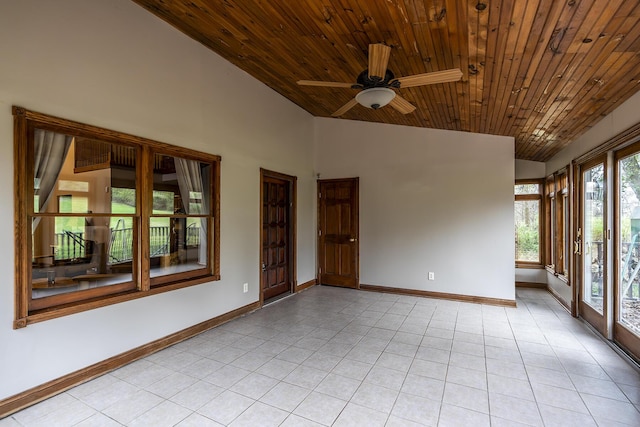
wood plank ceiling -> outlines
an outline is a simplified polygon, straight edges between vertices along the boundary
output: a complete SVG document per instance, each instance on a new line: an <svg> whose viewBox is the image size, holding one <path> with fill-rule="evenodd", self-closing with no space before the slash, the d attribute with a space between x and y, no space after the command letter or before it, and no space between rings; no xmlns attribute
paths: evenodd
<svg viewBox="0 0 640 427"><path fill-rule="evenodd" d="M383 43L392 47L388 68L398 77L454 68L463 70L463 79L458 82L397 89L399 93L418 108L406 116L389 107L373 110L357 105L341 118L412 126L512 136L516 139L515 158L545 162L640 89L640 1L618 0L203 0L132 0L209 48L315 116L328 117L357 94L356 89L297 86L297 80L317 80L351 82L367 67L367 52L369 43Z"/></svg>

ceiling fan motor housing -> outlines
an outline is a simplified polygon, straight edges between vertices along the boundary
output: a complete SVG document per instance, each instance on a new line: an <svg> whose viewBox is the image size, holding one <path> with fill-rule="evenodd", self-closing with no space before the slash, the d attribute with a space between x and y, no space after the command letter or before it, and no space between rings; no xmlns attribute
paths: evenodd
<svg viewBox="0 0 640 427"><path fill-rule="evenodd" d="M361 72L357 78L357 84L353 85L352 88L357 89L368 89L376 87L389 88L399 88L401 83L397 80L395 80L395 76L392 71L388 69L386 70L384 78L379 76L369 76L368 69L366 69L362 72Z"/></svg>

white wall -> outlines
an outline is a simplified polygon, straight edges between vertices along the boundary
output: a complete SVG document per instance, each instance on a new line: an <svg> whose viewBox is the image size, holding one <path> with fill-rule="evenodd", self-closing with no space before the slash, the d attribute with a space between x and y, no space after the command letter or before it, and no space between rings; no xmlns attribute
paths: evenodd
<svg viewBox="0 0 640 427"><path fill-rule="evenodd" d="M34 1L0 1L0 9L0 182L13 183L13 130L12 105L178 145L222 156L221 209L221 268L222 280L43 322L18 330L11 329L14 315L14 257L12 245L5 245L0 262L0 400L9 396L140 345L253 302L259 299L259 167L298 176L298 283L315 278L315 181L313 173L313 117L194 41L176 31L129 0L89 1L84 0ZM0 228L0 241L13 242L13 185L0 185L0 217L7 226ZM244 281L250 284L249 294L241 293Z"/></svg>
<svg viewBox="0 0 640 427"><path fill-rule="evenodd" d="M541 162L516 159L515 162L515 179L536 179L545 178L545 163Z"/></svg>
<svg viewBox="0 0 640 427"><path fill-rule="evenodd" d="M320 119L316 120L316 169L321 178L360 177L360 281L365 284L514 300L514 220L513 216L514 138L342 120ZM429 270L435 273L435 281L427 281Z"/></svg>

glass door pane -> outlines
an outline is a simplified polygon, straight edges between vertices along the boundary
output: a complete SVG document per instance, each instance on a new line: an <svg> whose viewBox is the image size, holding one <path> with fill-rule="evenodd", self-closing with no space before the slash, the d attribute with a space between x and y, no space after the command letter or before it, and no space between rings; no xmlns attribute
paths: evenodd
<svg viewBox="0 0 640 427"><path fill-rule="evenodd" d="M605 185L604 164L600 163L584 171L582 178L582 209L583 251L582 274L582 301L600 314L604 314L604 299L605 295L604 282L605 251L604 242L605 218L605 201L604 194Z"/></svg>
<svg viewBox="0 0 640 427"><path fill-rule="evenodd" d="M618 301L618 322L636 335L640 335L640 200L640 152L622 159L618 161L619 176L617 197L619 217L618 234L618 264L620 273L617 285Z"/></svg>

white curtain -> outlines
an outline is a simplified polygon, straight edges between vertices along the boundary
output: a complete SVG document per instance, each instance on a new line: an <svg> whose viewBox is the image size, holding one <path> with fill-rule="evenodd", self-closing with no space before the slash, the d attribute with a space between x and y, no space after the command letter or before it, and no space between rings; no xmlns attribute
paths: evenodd
<svg viewBox="0 0 640 427"><path fill-rule="evenodd" d="M39 129L35 129L34 134L34 194L38 196L38 205L33 208L38 212L44 211L49 202L72 141L73 137L63 134ZM40 217L34 219L32 226L32 233L36 229L40 221Z"/></svg>
<svg viewBox="0 0 640 427"><path fill-rule="evenodd" d="M201 166L199 161L174 157L174 161L178 183L183 204L186 214L190 215L195 214L209 214L209 177L210 173L202 173ZM207 237L207 218L201 218L199 234L200 235L199 256L199 264L207 265L207 248L209 244ZM196 196L198 202L190 203L194 198L192 195ZM208 171L208 167L204 170Z"/></svg>

